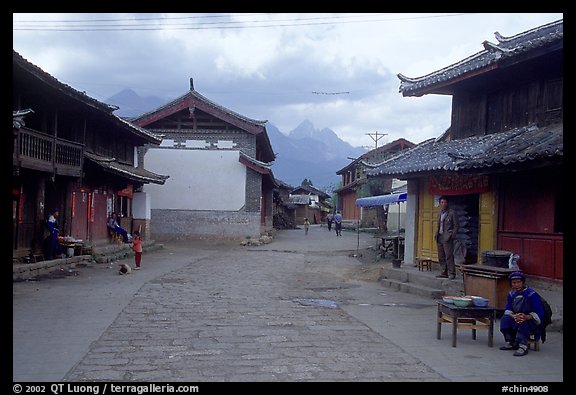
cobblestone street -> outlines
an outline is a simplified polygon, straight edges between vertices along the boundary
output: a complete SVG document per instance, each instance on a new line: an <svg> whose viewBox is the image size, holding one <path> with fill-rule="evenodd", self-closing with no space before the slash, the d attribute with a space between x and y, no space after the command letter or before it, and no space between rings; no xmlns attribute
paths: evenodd
<svg viewBox="0 0 576 395"><path fill-rule="evenodd" d="M89 353L65 378L70 381L120 380L155 381L290 381L309 380L332 381L388 381L445 380L436 373L369 328L340 309L313 305L314 301L326 299L326 291L342 290L349 286L343 279L330 273L330 265L341 268L359 262L343 253L322 253L306 254L293 251L245 251L236 248L226 251L215 251L211 256L195 261L179 270L168 273L145 284L98 341L92 347ZM332 292L330 298L337 303L344 302L338 292Z"/></svg>
<svg viewBox="0 0 576 395"><path fill-rule="evenodd" d="M519 359L486 345L486 333L478 333L478 339L473 341L468 333L459 334L458 348L451 347L448 328L441 341L435 338L436 301L431 299L386 289L378 283L379 264L362 263L356 256L376 241L371 235L346 231L338 238L324 227L312 226L307 237L302 230L281 231L271 243L256 247L200 242L166 243L165 248L142 256L142 270L123 276L117 275L118 263L134 264L132 258L112 264L95 264L78 270L77 276L13 283L13 381L82 381L175 382L400 381L404 382L497 381L511 377L527 381L562 381L562 333L551 333L541 352ZM536 357L541 371L536 376L531 368ZM495 347L499 344L499 333L495 332Z"/></svg>

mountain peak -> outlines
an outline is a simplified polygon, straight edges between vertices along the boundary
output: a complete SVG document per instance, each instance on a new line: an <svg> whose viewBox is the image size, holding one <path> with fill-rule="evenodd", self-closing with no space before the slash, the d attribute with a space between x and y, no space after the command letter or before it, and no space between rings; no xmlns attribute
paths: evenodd
<svg viewBox="0 0 576 395"><path fill-rule="evenodd" d="M298 139L305 138L315 138L317 131L314 126L312 122L308 120L304 120L294 129L289 133L290 137Z"/></svg>
<svg viewBox="0 0 576 395"><path fill-rule="evenodd" d="M116 105L120 107L115 113L120 116L124 116L131 117L140 115L162 105L165 101L155 96L151 96L144 98L139 95L133 89L125 88L119 92L104 101L106 103Z"/></svg>

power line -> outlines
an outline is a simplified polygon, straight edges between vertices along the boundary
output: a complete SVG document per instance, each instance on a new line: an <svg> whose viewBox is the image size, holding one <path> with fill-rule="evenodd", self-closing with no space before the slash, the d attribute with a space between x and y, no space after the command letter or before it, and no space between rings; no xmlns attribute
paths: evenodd
<svg viewBox="0 0 576 395"><path fill-rule="evenodd" d="M192 25L188 24L162 24L158 26L152 26L148 24L94 24L95 21L107 22L116 21L133 21L129 19L73 21L56 21L63 24L65 25L43 26L29 25L40 23L56 23L52 21L13 21L13 30L18 31L132 31L184 30L202 30L225 29L269 28L284 27L307 26L378 22L435 18L461 16L467 14L450 14L404 17L396 17L373 19L367 19L381 14L369 14L365 15L347 15L304 18L282 19L274 21L266 20L213 22L199 22ZM168 18L150 18L150 20L164 21ZM346 18L360 18L364 19L354 20L339 20ZM83 25L75 26L67 25L71 23L83 23ZM288 23L277 23L279 22L290 22ZM209 17L219 17L214 15Z"/></svg>
<svg viewBox="0 0 576 395"><path fill-rule="evenodd" d="M336 95L347 94L351 93L349 91L335 92L327 92L313 91L312 94L323 95Z"/></svg>

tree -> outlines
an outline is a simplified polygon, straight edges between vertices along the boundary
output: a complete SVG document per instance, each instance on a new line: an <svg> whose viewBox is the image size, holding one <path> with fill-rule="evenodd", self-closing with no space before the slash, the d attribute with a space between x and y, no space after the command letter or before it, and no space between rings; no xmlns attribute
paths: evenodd
<svg viewBox="0 0 576 395"><path fill-rule="evenodd" d="M312 181L306 178L301 182L301 186L313 186L313 185Z"/></svg>
<svg viewBox="0 0 576 395"><path fill-rule="evenodd" d="M392 180L383 178L369 178L363 186L358 192L359 197L376 196L390 193L392 185ZM388 205L384 206L376 206L376 219L380 234L385 234L388 232L387 224L388 214Z"/></svg>

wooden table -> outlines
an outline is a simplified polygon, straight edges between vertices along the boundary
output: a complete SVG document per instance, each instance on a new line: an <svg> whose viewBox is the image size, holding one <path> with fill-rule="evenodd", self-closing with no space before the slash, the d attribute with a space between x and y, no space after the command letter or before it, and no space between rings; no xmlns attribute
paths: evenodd
<svg viewBox="0 0 576 395"><path fill-rule="evenodd" d="M437 339L441 339L441 327L443 323L452 323L452 347L456 347L457 337L457 332L458 328L472 330L472 338L476 341L476 330L488 330L488 346L493 348L493 336L495 317L495 308L490 306L484 307L477 307L473 306L465 307L459 307L453 304L442 301L438 301L437 324Z"/></svg>
<svg viewBox="0 0 576 395"><path fill-rule="evenodd" d="M73 242L59 241L60 246L64 248L64 249L73 248L74 250L74 255L82 255L83 253L83 244L78 242ZM66 255L68 255L67 252Z"/></svg>

